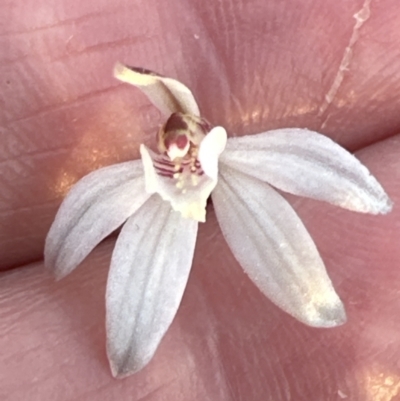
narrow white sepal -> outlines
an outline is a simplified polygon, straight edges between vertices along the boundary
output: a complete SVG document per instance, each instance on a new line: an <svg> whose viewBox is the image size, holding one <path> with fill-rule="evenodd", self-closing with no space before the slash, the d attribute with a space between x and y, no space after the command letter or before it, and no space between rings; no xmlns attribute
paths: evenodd
<svg viewBox="0 0 400 401"><path fill-rule="evenodd" d="M171 78L161 76L151 71L140 68L129 67L117 62L114 68L114 76L121 81L135 86L140 89L159 110L165 115L169 117L172 113L177 112L199 116L200 114L197 103L192 93L183 83Z"/></svg>
<svg viewBox="0 0 400 401"><path fill-rule="evenodd" d="M117 228L130 216L151 196L145 192L142 163L138 160L110 166L97 170L89 174L76 183L63 201L47 236L45 246L44 257L46 266L52 269L58 278L64 277L80 264L96 245Z"/></svg>
<svg viewBox="0 0 400 401"><path fill-rule="evenodd" d="M153 195L127 222L122 229L113 252L107 287L106 301L107 351L113 376L124 377L140 370L149 362L177 312L188 278L192 262L197 232L198 223L192 220L182 218L180 214L172 210L167 202L162 201L158 195Z"/></svg>
<svg viewBox="0 0 400 401"><path fill-rule="evenodd" d="M225 150L220 159L223 163L270 184L282 190L293 194L325 201L350 210L374 214L391 212L392 203L385 191L379 183L359 160L343 148L325 136L309 130L293 128L295 129L279 129L259 134L233 138L229 140Z"/></svg>
<svg viewBox="0 0 400 401"><path fill-rule="evenodd" d="M245 271L256 285L264 294L285 311L308 325L319 327L331 327L344 324L346 317L343 305L335 291L314 243L298 216L289 204L273 189L261 181L241 173L221 164L219 181L212 195L217 217L223 233L234 255Z"/></svg>

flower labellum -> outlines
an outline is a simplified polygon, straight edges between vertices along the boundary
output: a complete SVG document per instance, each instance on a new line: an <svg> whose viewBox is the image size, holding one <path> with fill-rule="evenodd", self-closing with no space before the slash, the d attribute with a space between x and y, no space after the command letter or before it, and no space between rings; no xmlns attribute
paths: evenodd
<svg viewBox="0 0 400 401"><path fill-rule="evenodd" d="M146 182L146 193L158 193L164 201L168 201L173 209L181 213L183 217L198 221L205 222L207 200L217 183L218 158L225 147L227 139L225 130L221 127L212 128L207 122L199 117L176 112L172 114L160 131L158 137L159 154L154 153L142 144L140 149Z"/></svg>
<svg viewBox="0 0 400 401"><path fill-rule="evenodd" d="M192 263L199 222L205 222L207 199L211 196L222 232L236 259L260 291L286 312L308 325L318 327L334 327L346 322L345 309L334 289L315 244L293 208L273 187L286 192L328 202L346 209L364 213L383 214L390 212L392 203L379 183L354 156L325 136L309 130L296 128L280 129L242 137L228 138L224 128L212 126L200 113L195 99L190 90L180 82L140 68L131 68L117 63L114 72L115 78L138 87L167 118L157 136L158 153L144 146L140 147L141 159L105 167L91 173L78 182L63 201L47 236L45 247L45 263L60 279L74 270L99 242L123 224L112 255L106 294L107 351L113 376L124 377L140 370L150 361L176 314L184 292Z"/></svg>

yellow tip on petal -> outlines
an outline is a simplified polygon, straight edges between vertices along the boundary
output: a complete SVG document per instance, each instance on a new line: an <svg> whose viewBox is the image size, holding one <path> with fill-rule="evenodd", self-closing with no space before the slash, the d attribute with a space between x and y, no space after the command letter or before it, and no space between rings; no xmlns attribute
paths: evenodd
<svg viewBox="0 0 400 401"><path fill-rule="evenodd" d="M206 220L206 212L205 205L203 206L197 203L193 203L183 208L182 205L177 211L181 212L182 216L185 218L191 219L199 222L203 222L203 224Z"/></svg>
<svg viewBox="0 0 400 401"><path fill-rule="evenodd" d="M142 72L136 71L126 66L121 63L117 62L114 67L113 73L115 78L123 82L131 84L137 86L146 86L153 85L156 81L155 74L152 74L150 71L144 70Z"/></svg>

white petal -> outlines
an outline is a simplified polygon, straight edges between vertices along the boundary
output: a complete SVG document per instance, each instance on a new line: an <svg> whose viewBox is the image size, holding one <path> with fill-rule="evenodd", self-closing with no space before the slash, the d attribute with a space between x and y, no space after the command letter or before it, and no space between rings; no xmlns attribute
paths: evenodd
<svg viewBox="0 0 400 401"><path fill-rule="evenodd" d="M274 190L265 183L221 165L219 182L212 195L213 202L222 231L235 257L252 280L263 293L281 308L301 321L309 325L319 327L330 327L342 324L346 318L343 306L333 287L314 243L298 216L288 203Z"/></svg>
<svg viewBox="0 0 400 401"><path fill-rule="evenodd" d="M149 362L177 312L188 278L192 262L198 225L195 221L182 218L180 214L173 211L168 203L161 200L158 195L154 195L128 220L121 231L113 254L107 287L107 350L113 375L121 377L131 374L141 369Z"/></svg>
<svg viewBox="0 0 400 401"><path fill-rule="evenodd" d="M142 92L146 94L149 99L164 115L168 116L175 112L180 112L197 116L201 115L196 101L192 93L185 85L178 81L171 78L161 76L151 71L140 68L130 67L117 63L114 69L114 76L121 81L131 84L139 88Z"/></svg>
<svg viewBox="0 0 400 401"><path fill-rule="evenodd" d="M351 154L330 139L318 133L302 129L295 129L274 130L255 135L229 139L225 152L221 156L220 161L247 174L269 183L282 190L293 194L325 201L353 211L376 214L381 213L388 213L392 207L392 203L381 186L364 165Z"/></svg>
<svg viewBox="0 0 400 401"><path fill-rule="evenodd" d="M217 126L212 129L205 137L200 144L198 158L204 173L213 179L217 181L218 173L218 160L221 154L224 150L226 146L227 140L227 134L225 129L221 126Z"/></svg>
<svg viewBox="0 0 400 401"><path fill-rule="evenodd" d="M90 253L92 249L108 235L117 228L143 204L150 197L145 191L142 163L138 160L105 167L93 172L81 179L70 191L60 207L46 239L45 250L45 265L54 270L57 277L61 278L68 274Z"/></svg>
<svg viewBox="0 0 400 401"><path fill-rule="evenodd" d="M150 193L157 193L166 201L170 202L172 208L177 211L181 212L184 217L196 220L201 222L205 222L207 199L217 183L218 169L218 158L223 150L226 143L226 131L221 127L216 127L208 133L201 143L199 151L199 159L202 170L200 168L197 173L191 172L190 165L181 165L182 172L174 172L174 163L162 155L158 155L142 145L140 149L143 163L146 181L146 191Z"/></svg>

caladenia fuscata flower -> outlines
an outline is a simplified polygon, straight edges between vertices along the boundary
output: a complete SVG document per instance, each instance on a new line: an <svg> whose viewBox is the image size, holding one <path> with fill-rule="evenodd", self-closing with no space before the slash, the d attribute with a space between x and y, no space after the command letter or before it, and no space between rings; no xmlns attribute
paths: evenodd
<svg viewBox="0 0 400 401"><path fill-rule="evenodd" d="M374 214L385 214L391 210L391 202L380 184L354 156L325 136L305 129L279 129L258 134L227 139L226 131L221 127L214 127L202 116L190 90L180 82L143 69L129 68L117 63L114 71L116 78L140 88L167 118L157 136L157 153L141 145L141 159L102 168L87 175L74 186L63 202L47 237L45 249L45 263L60 279L74 270L99 242L123 224L112 257L106 294L107 351L113 375L121 377L138 371L150 361L176 313L183 295L191 267L199 222L206 221L206 200L211 196L221 230L235 257L252 281L268 298L285 311L306 324L317 327L333 327L344 323L346 319L344 307L333 287L313 240L291 206L273 187L290 193L324 201L355 211Z"/></svg>

